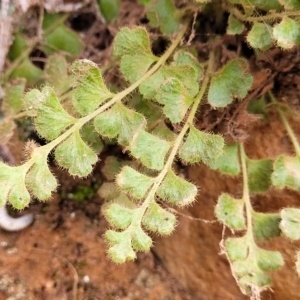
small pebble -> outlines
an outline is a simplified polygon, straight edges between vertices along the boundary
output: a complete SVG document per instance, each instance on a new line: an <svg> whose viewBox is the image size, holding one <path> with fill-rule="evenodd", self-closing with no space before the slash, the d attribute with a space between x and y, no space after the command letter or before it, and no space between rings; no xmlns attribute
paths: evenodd
<svg viewBox="0 0 300 300"><path fill-rule="evenodd" d="M90 283L90 277L87 275L86 274L83 278L83 282L86 284Z"/></svg>
<svg viewBox="0 0 300 300"><path fill-rule="evenodd" d="M7 252L8 255L13 255L17 253L18 252L18 248L17 247L13 247L7 250Z"/></svg>
<svg viewBox="0 0 300 300"><path fill-rule="evenodd" d="M0 246L3 248L7 248L8 246L8 242L4 241L2 241L1 243L0 241Z"/></svg>

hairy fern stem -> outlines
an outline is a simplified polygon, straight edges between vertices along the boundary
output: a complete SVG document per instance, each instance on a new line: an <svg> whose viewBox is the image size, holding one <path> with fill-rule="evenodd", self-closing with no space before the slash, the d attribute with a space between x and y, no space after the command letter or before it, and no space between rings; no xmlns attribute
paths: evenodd
<svg viewBox="0 0 300 300"><path fill-rule="evenodd" d="M117 102L122 100L137 88L139 87L142 82L143 82L158 70L167 60L176 48L182 39L188 27L188 22L183 24L181 29L176 38L171 45L167 50L159 59L153 67L148 71L138 80L130 86L121 92L116 95L112 94L112 98L108 102L101 106L93 112L86 116L79 119L75 121L74 125L67 130L60 136L46 145L40 147L35 149L35 153L40 152L49 154L52 149L53 149L62 142L73 133L81 128L85 124L96 117L98 115L103 112L109 108ZM37 161L37 158L32 158L33 161L27 162L30 166Z"/></svg>

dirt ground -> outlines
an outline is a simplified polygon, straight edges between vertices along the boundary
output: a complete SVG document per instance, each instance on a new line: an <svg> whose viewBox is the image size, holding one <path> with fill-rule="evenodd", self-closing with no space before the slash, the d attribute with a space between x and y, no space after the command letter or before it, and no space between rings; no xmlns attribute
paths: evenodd
<svg viewBox="0 0 300 300"><path fill-rule="evenodd" d="M139 253L135 261L119 265L112 262L106 252L107 246L103 237L104 232L109 226L101 212L101 206L104 200L98 196L97 191L105 178L101 173L101 165L110 151L106 151L101 157L102 161L94 168L93 175L85 179L71 178L67 172L59 168L52 162L52 171L61 184L51 200L43 203L33 201L28 210L18 213L10 208L10 214L16 217L29 211L35 214L35 221L30 227L20 232L6 232L0 229L0 300L37 299L78 299L109 300L154 299L171 300L191 299L188 293L181 288L179 283L165 270L161 262L152 252L146 253ZM16 135L10 143L11 147L11 152L17 163L23 159L20 150L25 146L21 143Z"/></svg>
<svg viewBox="0 0 300 300"><path fill-rule="evenodd" d="M61 185L51 200L45 203L33 202L27 210L36 214L33 225L21 232L11 233L0 230L0 300L39 299L50 300L54 299L119 300L177 300L202 299L193 297L190 291L183 288L181 282L176 280L165 268L164 264L154 252L138 253L137 260L120 265L111 262L106 253L107 246L104 241L103 235L108 225L101 212L103 201L97 193L104 179L101 173L101 161L96 167L92 175L83 180L71 178L66 172L56 167L52 161L52 170ZM201 109L201 113L196 124L198 128L223 134L227 141L249 141L247 130L251 123L258 120L246 112L248 102L273 88L280 99L299 111L299 103L296 99L300 92L300 47L289 53L275 49L259 55L256 61L253 60L253 53L236 37L226 37L226 42L221 48L222 62L241 55L249 59L255 81L247 101L234 104L225 110L213 111L209 105L204 104ZM101 66L105 66L109 61L111 53L111 44L119 27L142 24L148 26L144 13L143 6L134 1L123 1L117 26L104 24L91 6L69 17L68 24L81 35L85 44L84 57L90 59ZM198 50L200 59L207 56L208 50L206 33L214 30L207 21L196 34L192 45ZM9 145L16 160L20 162L23 158L20 151L24 146L17 138L18 132ZM117 84L119 79L118 71L114 68L105 74L106 80ZM164 44L153 47L156 53L164 52ZM107 149L100 157L102 161L111 154ZM202 185L200 189L204 191L210 187ZM150 33L155 37L156 31L151 29ZM13 210L11 215L18 215Z"/></svg>
<svg viewBox="0 0 300 300"><path fill-rule="evenodd" d="M35 213L35 221L33 225L21 232L15 233L0 231L0 299L12 300L25 299L103 299L111 300L148 299L163 299L168 300L179 299L190 299L188 294L181 290L179 284L164 269L160 262L151 252L144 254L139 254L136 261L120 265L113 263L106 254L107 247L102 236L108 224L99 213L100 207L98 196L79 205L74 200L63 198L56 193L52 200L42 205L37 203L30 206L30 211ZM75 186L78 182L69 178L69 186Z"/></svg>
<svg viewBox="0 0 300 300"><path fill-rule="evenodd" d="M72 178L65 172L57 167L52 162L52 169L61 184L51 200L44 203L32 202L28 211L35 213L35 220L32 226L20 232L13 233L0 230L0 300L39 299L86 299L101 300L158 299L171 300L190 299L188 293L181 289L180 285L163 267L160 261L152 252L146 253L139 253L136 261L118 265L112 262L106 253L107 246L104 241L103 235L108 226L100 210L103 200L97 194L97 189L103 181L99 164L88 179L82 180ZM79 13L71 14L68 23L75 31L79 32L85 44L84 57L92 60L101 66L106 65L111 55L111 43L120 26L130 26L141 23L143 18L143 6L134 1L122 1L121 9L117 26L105 24L92 5L82 9ZM25 146L16 138L8 144L17 162L23 159L21 150ZM34 19L25 20L29 31L35 32L37 23ZM114 70L106 74L106 80L114 81L116 75ZM33 8L31 16L37 15L38 9ZM90 191L85 194L85 187L90 187ZM101 156L101 160L105 159L107 153ZM11 210L11 215L19 215ZM35 51L33 55L40 54Z"/></svg>

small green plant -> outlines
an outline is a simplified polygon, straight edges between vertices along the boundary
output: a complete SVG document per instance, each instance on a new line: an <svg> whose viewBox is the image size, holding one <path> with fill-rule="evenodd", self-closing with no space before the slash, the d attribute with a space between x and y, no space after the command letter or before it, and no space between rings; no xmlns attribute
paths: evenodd
<svg viewBox="0 0 300 300"><path fill-rule="evenodd" d="M243 58L228 60L220 66L219 49L213 46L205 60L200 64L192 49L181 43L190 28L192 15L199 8L214 8L214 1L210 4L202 0L178 10L171 0L146 1L147 15L151 25L160 29L170 44L162 56L153 55L150 36L144 27L122 28L114 38L113 55L128 86L119 92L113 93L107 86L97 65L86 59L74 61L68 69L65 58L59 55L49 56L44 72L46 79L43 89L32 89L25 94L22 103L13 99L19 99L25 88L25 81L17 79L12 90L7 79L20 76L9 70L4 78L7 90L5 102L7 115L1 125L1 136L6 137L5 132L10 132L14 116L22 111L34 119L34 125L38 134L49 143L43 146L31 144L27 161L15 168L0 162L0 206L8 202L18 209L22 209L29 204L31 196L43 201L49 199L59 184L48 167L48 156L53 150L56 163L74 176L85 177L90 174L103 146L102 139L115 140L133 159L128 162L118 162L111 158L105 162L105 175L111 182L116 173L115 183L107 182L100 187L99 194L110 201L103 211L112 228L104 234L109 246L108 253L114 262L120 263L136 258L136 251L148 251L152 245L152 233L170 235L176 226L176 216L161 203L182 207L191 205L196 198L197 186L176 174L175 164L178 159L185 164L202 163L225 174L237 175L242 171L243 181L243 197L235 200L229 193L220 195L214 212L219 221L234 231L242 232L239 236L224 238L223 249L229 260L232 272L243 293L256 297L272 283L268 272L278 269L284 262L280 252L265 250L257 245L257 240L267 240L282 234L293 240L300 239L300 210L296 208L284 208L280 213L261 213L254 211L250 199L250 192L263 193L272 185L281 189L286 187L300 191L300 148L296 137L289 125L284 111L271 92L268 96L276 109L294 145L296 157L281 155L273 163L271 159L254 160L246 156L243 143L237 139L234 143L225 145L222 135L199 130L196 125L197 113L205 99L214 109L222 109L243 100L248 94L253 83L247 60ZM246 42L257 50L266 50L277 45L282 48L288 49L300 44L299 3L295 1L230 1L223 4L229 13L227 34L238 34L247 31ZM59 81L54 67L59 60ZM48 45L44 49L50 55L54 49ZM214 36L208 43L219 44ZM46 30L54 26L45 21ZM299 274L299 252L296 267ZM66 99L71 101L71 106L65 103ZM28 53L22 56L26 61Z"/></svg>
<svg viewBox="0 0 300 300"><path fill-rule="evenodd" d="M46 84L54 88L59 95L64 95L62 101L67 97L66 93L70 87L68 80L67 67L68 61L71 61L78 57L83 47L80 37L74 32L68 28L64 24L68 16L67 14L45 14L42 25L43 35L32 39L28 39L25 34L20 31L15 33L12 44L9 50L8 57L10 64L1 77L1 82L4 92L4 97L1 104L1 109L5 115L0 126L0 143L3 144L11 137L16 126L15 121L27 115L24 111L23 100L22 100L25 89L35 86L39 86ZM43 70L32 63L30 58L30 54L34 49L38 49L48 56Z"/></svg>

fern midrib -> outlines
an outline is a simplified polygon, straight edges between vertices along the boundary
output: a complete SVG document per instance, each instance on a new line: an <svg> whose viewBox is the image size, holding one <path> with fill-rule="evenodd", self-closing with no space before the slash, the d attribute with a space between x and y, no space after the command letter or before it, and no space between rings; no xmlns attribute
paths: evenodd
<svg viewBox="0 0 300 300"><path fill-rule="evenodd" d="M199 92L195 98L195 100L193 104L186 122L183 127L181 131L177 137L174 143L170 153L164 166L162 170L156 178L143 203L138 209L139 215L138 222L142 223L142 219L147 209L152 202L155 202L155 195L159 187L166 176L168 172L171 168L177 154L180 146L187 132L193 123L197 110L202 99L208 87L212 70L213 70L214 60L215 56L214 51L211 51L209 56L208 67L202 84ZM128 229L129 231L131 226L134 227L134 225L130 225Z"/></svg>
<svg viewBox="0 0 300 300"><path fill-rule="evenodd" d="M137 88L147 79L153 74L164 64L174 51L177 47L184 35L188 27L189 22L186 22L182 27L176 38L172 43L165 53L161 56L153 67L148 71L137 81L127 88L121 92L112 97L113 98L90 114L86 116L81 118L61 135L57 138L46 145L39 147L39 151L46 151L43 153L48 153L72 134L77 130L80 130L81 127L88 122L93 119L98 115L108 109L117 102L123 99L131 93ZM34 153L33 154L31 160L34 160L30 163L28 162L31 166L36 160Z"/></svg>

